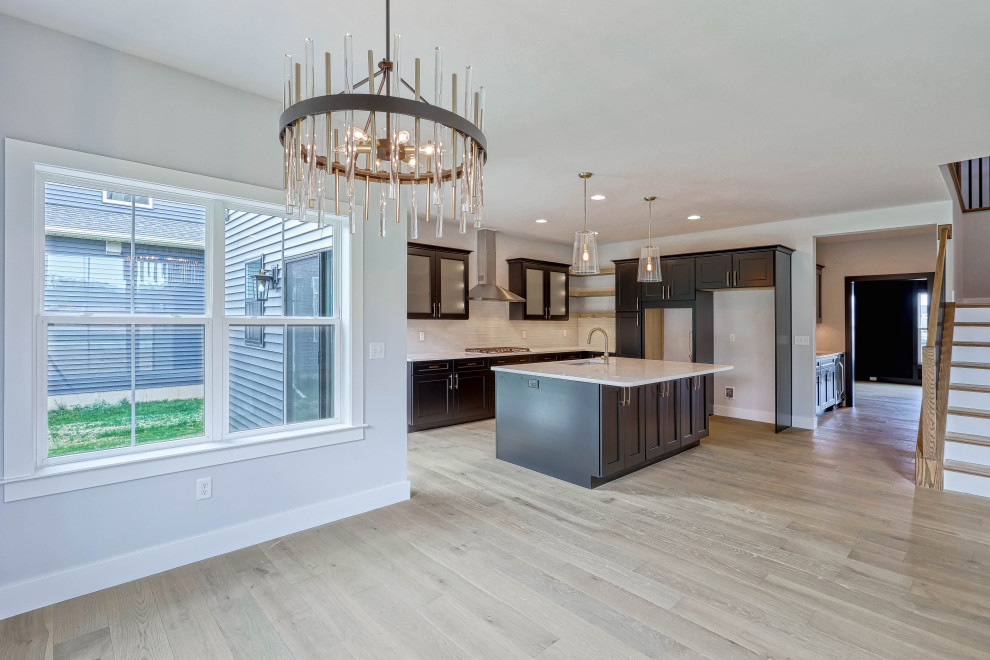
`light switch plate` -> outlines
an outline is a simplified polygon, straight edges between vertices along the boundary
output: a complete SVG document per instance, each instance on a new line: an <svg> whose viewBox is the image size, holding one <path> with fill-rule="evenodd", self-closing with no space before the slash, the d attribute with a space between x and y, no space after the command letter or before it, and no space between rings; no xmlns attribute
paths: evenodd
<svg viewBox="0 0 990 660"><path fill-rule="evenodd" d="M799 345L808 346L810 345L810 336L795 336L794 339L795 345Z"/></svg>
<svg viewBox="0 0 990 660"><path fill-rule="evenodd" d="M418 338L420 342L425 341L425 332L420 331L418 334Z"/></svg>
<svg viewBox="0 0 990 660"><path fill-rule="evenodd" d="M729 340L730 342L734 342L736 341L736 337L735 333L730 333L729 336Z"/></svg>
<svg viewBox="0 0 990 660"><path fill-rule="evenodd" d="M385 355L385 344L372 342L373 343L369 343L369 359L384 359Z"/></svg>
<svg viewBox="0 0 990 660"><path fill-rule="evenodd" d="M526 330L522 330L521 333L522 338L525 339L527 338L527 332Z"/></svg>

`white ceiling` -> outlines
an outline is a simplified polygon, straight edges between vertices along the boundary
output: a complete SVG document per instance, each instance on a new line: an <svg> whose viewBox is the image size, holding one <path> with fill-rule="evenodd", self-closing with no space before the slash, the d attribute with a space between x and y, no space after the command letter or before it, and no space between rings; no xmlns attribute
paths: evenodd
<svg viewBox="0 0 990 660"><path fill-rule="evenodd" d="M391 28L403 34L405 65L419 55L428 71L434 45L445 46L448 73L473 63L475 82L486 86L490 159L486 174L486 224L513 233L567 242L581 221L581 170L593 171L589 192L607 194L608 200L590 203L591 225L606 243L645 235L646 194L655 194L656 232L666 234L948 199L938 164L990 153L988 66L990 62L990 4L985 0L700 0L504 0L489 2L395 0ZM349 0L170 0L166 2L0 0L1 12L279 100L283 52L301 54L303 36L315 38L317 51L332 50L339 66L343 32L353 32L358 63L368 48L384 51L384 2ZM699 223L685 220L692 212L704 216ZM277 139L272 136L246 136L242 139Z"/></svg>

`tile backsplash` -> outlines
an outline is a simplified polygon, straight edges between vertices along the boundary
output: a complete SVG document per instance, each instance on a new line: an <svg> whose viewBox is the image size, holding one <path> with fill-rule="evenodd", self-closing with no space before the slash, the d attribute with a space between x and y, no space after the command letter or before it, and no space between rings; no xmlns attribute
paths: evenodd
<svg viewBox="0 0 990 660"><path fill-rule="evenodd" d="M464 321L442 320L407 320L407 346L410 354L450 351L459 351L469 347L514 346L533 348L564 346L587 347L587 334L593 327L601 326L609 336L609 349L614 352L614 318L572 318L567 321L513 321L508 319L509 311L508 302L483 301L470 301L470 319ZM590 347L599 350L604 349L604 341L600 334L596 334ZM419 340L419 332L425 333L424 341ZM524 330L527 336L523 339Z"/></svg>

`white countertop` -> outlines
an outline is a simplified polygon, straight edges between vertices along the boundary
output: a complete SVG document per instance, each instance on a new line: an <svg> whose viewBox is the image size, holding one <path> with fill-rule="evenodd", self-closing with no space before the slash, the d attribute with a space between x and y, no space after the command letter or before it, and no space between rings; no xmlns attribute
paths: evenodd
<svg viewBox="0 0 990 660"><path fill-rule="evenodd" d="M407 355L407 361L418 361L444 359L453 359L487 357L499 357L521 355L586 351L601 352L602 349L589 346L571 346L544 347L530 348L529 351L504 353L481 353L457 351L411 354Z"/></svg>
<svg viewBox="0 0 990 660"><path fill-rule="evenodd" d="M724 365L611 357L608 365L599 364L600 360L579 360L512 365L492 367L492 371L501 371L518 374L624 387L632 387L731 370L732 366ZM586 365L590 361L597 364Z"/></svg>

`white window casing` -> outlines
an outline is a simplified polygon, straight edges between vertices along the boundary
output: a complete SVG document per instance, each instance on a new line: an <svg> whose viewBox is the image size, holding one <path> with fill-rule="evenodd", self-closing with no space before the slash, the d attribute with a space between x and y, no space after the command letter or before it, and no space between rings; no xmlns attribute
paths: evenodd
<svg viewBox="0 0 990 660"><path fill-rule="evenodd" d="M361 302L363 290L361 237L342 229L341 218L333 218L334 315L328 317L226 316L224 309L224 225L226 209L248 210L278 216L284 215L284 195L281 191L41 145L5 139L3 436L3 496L5 502L362 439L364 435ZM44 182L57 181L152 198L160 197L206 206L205 285L205 314L115 314L46 312L42 309L45 247ZM107 324L198 325L204 328L205 436L55 457L48 457L47 408L47 325L52 322L94 325ZM333 326L333 418L240 432L229 432L228 378L230 330L230 326Z"/></svg>

